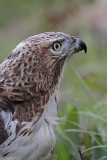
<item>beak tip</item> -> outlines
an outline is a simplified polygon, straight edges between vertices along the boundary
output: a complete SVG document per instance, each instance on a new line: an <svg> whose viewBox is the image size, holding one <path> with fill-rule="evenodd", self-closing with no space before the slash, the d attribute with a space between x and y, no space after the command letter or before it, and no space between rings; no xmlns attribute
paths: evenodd
<svg viewBox="0 0 107 160"><path fill-rule="evenodd" d="M84 49L85 55L87 52L87 45L86 48Z"/></svg>

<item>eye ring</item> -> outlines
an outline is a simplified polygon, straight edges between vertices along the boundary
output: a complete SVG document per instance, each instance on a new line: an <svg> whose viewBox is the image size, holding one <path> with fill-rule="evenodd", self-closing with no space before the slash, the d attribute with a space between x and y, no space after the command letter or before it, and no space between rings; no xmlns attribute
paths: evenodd
<svg viewBox="0 0 107 160"><path fill-rule="evenodd" d="M52 50L59 51L61 48L61 44L59 42L55 42L52 47L54 49Z"/></svg>

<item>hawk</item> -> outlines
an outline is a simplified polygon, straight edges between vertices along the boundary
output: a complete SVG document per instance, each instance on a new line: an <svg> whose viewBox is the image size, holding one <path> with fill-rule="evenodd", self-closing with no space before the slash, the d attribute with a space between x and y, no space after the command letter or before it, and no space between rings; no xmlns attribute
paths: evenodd
<svg viewBox="0 0 107 160"><path fill-rule="evenodd" d="M87 52L87 48L85 43L81 40L72 36L59 32L48 32L32 36L26 39L19 44L0 65L0 153L4 160L44 160L47 156L52 150L55 144L55 137L54 130L58 119L57 116L57 110L58 98L59 84L60 84L64 68L66 64L72 55L82 50Z"/></svg>

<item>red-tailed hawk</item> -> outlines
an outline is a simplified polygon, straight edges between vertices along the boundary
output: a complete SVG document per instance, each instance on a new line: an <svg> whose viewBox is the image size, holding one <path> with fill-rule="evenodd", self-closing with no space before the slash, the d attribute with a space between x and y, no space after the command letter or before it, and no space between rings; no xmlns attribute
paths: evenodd
<svg viewBox="0 0 107 160"><path fill-rule="evenodd" d="M30 37L23 41L9 54L8 58L4 60L4 62L0 64L0 153L4 160L41 160L45 159L52 150L55 144L55 137L54 130L57 120L57 112L58 94L59 86L62 76L63 70L67 62L72 55L82 50L87 51L87 48L84 42L79 39L63 33L57 32L48 32L44 33Z"/></svg>

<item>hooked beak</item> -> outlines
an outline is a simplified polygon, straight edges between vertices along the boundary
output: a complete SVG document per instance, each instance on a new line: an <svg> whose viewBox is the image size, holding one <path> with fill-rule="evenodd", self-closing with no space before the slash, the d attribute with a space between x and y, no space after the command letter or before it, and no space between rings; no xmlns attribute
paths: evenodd
<svg viewBox="0 0 107 160"><path fill-rule="evenodd" d="M76 44L75 48L76 52L78 52L84 50L85 54L87 53L87 47L85 43L81 40L78 38L76 40Z"/></svg>

